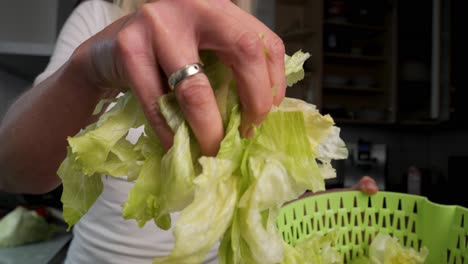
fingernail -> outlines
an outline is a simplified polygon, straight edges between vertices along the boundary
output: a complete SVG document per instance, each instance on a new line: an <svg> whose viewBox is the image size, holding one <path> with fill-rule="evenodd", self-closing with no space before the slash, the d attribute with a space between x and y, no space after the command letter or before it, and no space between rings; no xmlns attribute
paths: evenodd
<svg viewBox="0 0 468 264"><path fill-rule="evenodd" d="M373 192L377 189L376 188L375 184L374 184L370 182L366 182L364 186L365 190L369 192L369 191Z"/></svg>
<svg viewBox="0 0 468 264"><path fill-rule="evenodd" d="M247 129L246 136L247 137L253 137L254 135L254 127L253 125L251 126Z"/></svg>
<svg viewBox="0 0 468 264"><path fill-rule="evenodd" d="M253 125L248 125L250 126L245 126L241 128L241 136L244 137L248 138L253 136L254 132Z"/></svg>
<svg viewBox="0 0 468 264"><path fill-rule="evenodd" d="M275 83L272 87L272 92L273 98L275 98L277 94L278 87Z"/></svg>

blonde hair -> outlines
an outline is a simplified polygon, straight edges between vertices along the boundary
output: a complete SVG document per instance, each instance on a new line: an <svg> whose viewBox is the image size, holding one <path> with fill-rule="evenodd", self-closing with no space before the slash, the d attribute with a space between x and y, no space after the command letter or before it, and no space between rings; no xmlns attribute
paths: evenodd
<svg viewBox="0 0 468 264"><path fill-rule="evenodd" d="M158 1L156 0L114 0L114 3L121 7L122 10L125 14L130 13L135 11L142 5L148 2ZM253 7L252 0L232 0L233 2L241 8L250 13L251 13Z"/></svg>
<svg viewBox="0 0 468 264"><path fill-rule="evenodd" d="M137 10L139 6L140 6L147 2L149 2L152 0L114 0L114 3L120 7L125 14L133 12Z"/></svg>

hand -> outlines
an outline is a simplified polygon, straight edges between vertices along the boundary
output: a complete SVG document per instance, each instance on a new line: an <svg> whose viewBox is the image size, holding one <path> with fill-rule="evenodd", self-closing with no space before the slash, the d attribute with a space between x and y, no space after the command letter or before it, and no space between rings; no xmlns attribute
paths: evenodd
<svg viewBox="0 0 468 264"><path fill-rule="evenodd" d="M280 38L262 23L227 0L161 0L156 2L146 4L136 12L120 19L81 45L72 56L72 60L82 68L88 83L99 88L111 86L130 87L139 100L150 123L166 149L172 145L173 134L158 110L157 101L167 90L166 78L185 65L200 61L199 50L213 50L225 64L231 66L236 80L243 113L241 131L244 136L249 133L252 124L257 124L263 120L274 104L278 105L284 97L286 87L284 73L284 46ZM187 120L205 155L215 155L224 136L223 124L212 89L205 74L197 74L182 81L175 89L177 99ZM273 86L277 93L272 96Z"/></svg>
<svg viewBox="0 0 468 264"><path fill-rule="evenodd" d="M378 188L374 179L368 176L363 176L359 181L357 184L350 188L352 190L359 190L366 193L371 194L377 193L379 189Z"/></svg>

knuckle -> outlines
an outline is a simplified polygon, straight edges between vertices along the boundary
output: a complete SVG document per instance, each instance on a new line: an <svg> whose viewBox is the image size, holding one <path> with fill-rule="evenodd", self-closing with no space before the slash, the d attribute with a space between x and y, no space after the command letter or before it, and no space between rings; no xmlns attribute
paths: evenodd
<svg viewBox="0 0 468 264"><path fill-rule="evenodd" d="M159 101L157 96L153 98L155 99L149 100L142 100L140 101L142 105L143 110L150 123L153 128L163 128L166 126L166 122L160 110L159 104L157 102Z"/></svg>
<svg viewBox="0 0 468 264"><path fill-rule="evenodd" d="M154 7L158 2L149 2L142 5L139 10L137 15L140 19L140 23L144 24L146 29L153 32L157 35L162 34L161 30L166 27L163 20L167 19L167 12L164 11L162 7Z"/></svg>
<svg viewBox="0 0 468 264"><path fill-rule="evenodd" d="M147 39L147 38L141 30L141 28L139 28L134 25L120 30L117 34L115 44L115 55L124 67L128 67L138 60L140 62L149 60L152 51L150 47L151 43ZM127 62L130 65L126 65Z"/></svg>
<svg viewBox="0 0 468 264"><path fill-rule="evenodd" d="M210 6L217 8L223 9L227 7L227 5L231 3L231 0L208 0L210 1L206 1L208 2Z"/></svg>
<svg viewBox="0 0 468 264"><path fill-rule="evenodd" d="M154 107L148 115L150 116L151 124L154 128L158 130L161 129L165 129L167 126L167 124L164 118L159 111L158 108Z"/></svg>
<svg viewBox="0 0 468 264"><path fill-rule="evenodd" d="M223 4L221 5L227 4L231 2L231 0L211 0L209 2L212 4L217 4L215 3Z"/></svg>
<svg viewBox="0 0 468 264"><path fill-rule="evenodd" d="M132 59L133 54L138 51L133 46L132 41L133 37L133 33L128 30L124 29L117 33L114 50L115 62L114 60L116 70L116 74L120 76L121 78L125 78L128 67L131 67Z"/></svg>
<svg viewBox="0 0 468 264"><path fill-rule="evenodd" d="M140 15L145 18L151 18L155 16L155 12L157 12L157 8L154 8L153 3L146 3L142 5L139 10Z"/></svg>
<svg viewBox="0 0 468 264"><path fill-rule="evenodd" d="M138 50L134 47L135 36L134 34L131 30L125 29L123 29L117 33L116 40L115 44L116 43L115 47L117 55L124 60L127 58L131 58L132 54Z"/></svg>
<svg viewBox="0 0 468 264"><path fill-rule="evenodd" d="M114 66L115 75L120 77L121 81L130 79L132 74L130 74L136 66L143 67L151 67L154 62L151 52L150 44L142 33L139 28L134 25L122 29L116 34L114 42L112 44L112 53L111 55Z"/></svg>
<svg viewBox="0 0 468 264"><path fill-rule="evenodd" d="M271 42L270 48L269 50L273 58L279 58L283 59L283 57L285 53L285 45L282 39L277 36L275 36L273 40Z"/></svg>
<svg viewBox="0 0 468 264"><path fill-rule="evenodd" d="M265 117L270 111L273 103L273 99L271 97L267 97L262 100L256 100L252 105L250 109L249 109L252 114L258 117Z"/></svg>
<svg viewBox="0 0 468 264"><path fill-rule="evenodd" d="M182 81L176 89L178 99L182 102L183 106L192 110L197 110L204 111L210 104L213 95L208 81L205 76L199 74L194 76L193 76L186 80Z"/></svg>
<svg viewBox="0 0 468 264"><path fill-rule="evenodd" d="M240 50L243 55L249 58L251 58L255 60L261 58L263 54L262 49L263 45L259 35L253 32L246 32L242 33L237 43Z"/></svg>

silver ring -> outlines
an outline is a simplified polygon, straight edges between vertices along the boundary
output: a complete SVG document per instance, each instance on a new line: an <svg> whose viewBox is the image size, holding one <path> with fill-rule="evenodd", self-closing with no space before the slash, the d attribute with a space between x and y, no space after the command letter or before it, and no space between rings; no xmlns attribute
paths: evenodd
<svg viewBox="0 0 468 264"><path fill-rule="evenodd" d="M196 74L204 72L203 65L200 63L195 63L191 64L188 64L176 71L169 77L168 81L170 89L173 91L178 84L179 83L185 79Z"/></svg>

